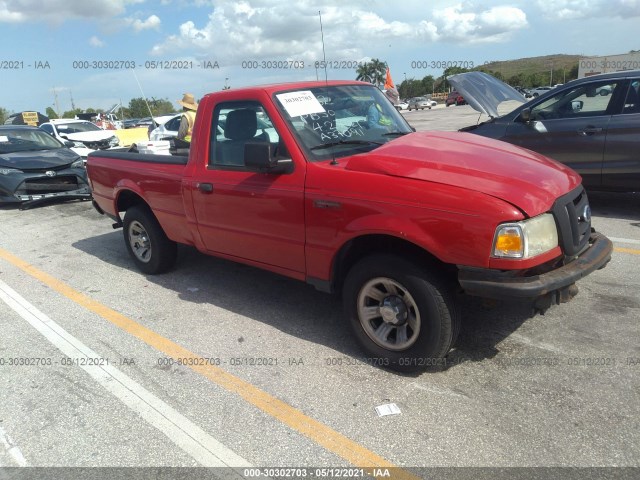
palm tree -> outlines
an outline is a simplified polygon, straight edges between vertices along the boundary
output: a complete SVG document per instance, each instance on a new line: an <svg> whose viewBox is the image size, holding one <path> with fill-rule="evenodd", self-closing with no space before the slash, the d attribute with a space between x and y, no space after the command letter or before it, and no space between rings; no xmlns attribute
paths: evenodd
<svg viewBox="0 0 640 480"><path fill-rule="evenodd" d="M387 64L377 59L372 59L370 63L373 74L372 83L378 86L385 84Z"/></svg>
<svg viewBox="0 0 640 480"><path fill-rule="evenodd" d="M373 77L373 71L369 62L366 62L359 65L356 70L356 80L361 81L372 83Z"/></svg>
<svg viewBox="0 0 640 480"><path fill-rule="evenodd" d="M385 84L387 64L377 59L373 59L370 61L359 65L356 71L357 76L355 80L365 81L378 86Z"/></svg>

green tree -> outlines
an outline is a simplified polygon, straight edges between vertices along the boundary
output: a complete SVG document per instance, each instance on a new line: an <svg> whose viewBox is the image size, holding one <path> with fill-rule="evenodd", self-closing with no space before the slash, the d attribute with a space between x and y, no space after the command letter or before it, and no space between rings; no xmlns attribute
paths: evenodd
<svg viewBox="0 0 640 480"><path fill-rule="evenodd" d="M72 110L66 111L62 114L61 118L73 119L78 113L83 113L83 110L79 108L77 108Z"/></svg>
<svg viewBox="0 0 640 480"><path fill-rule="evenodd" d="M440 78L441 82L436 82L436 87L442 89L440 90L444 92L449 91L451 87L447 79L450 76L461 73L466 73L472 70L464 68L458 67L450 67L445 69L442 76Z"/></svg>
<svg viewBox="0 0 640 480"><path fill-rule="evenodd" d="M387 66L386 62L383 62L378 59L372 59L371 62L373 74L373 83L378 86L384 85L386 78L386 72Z"/></svg>
<svg viewBox="0 0 640 480"><path fill-rule="evenodd" d="M525 76L523 73L519 73L515 75L513 75L505 82L512 86L524 86L525 80Z"/></svg>
<svg viewBox="0 0 640 480"><path fill-rule="evenodd" d="M4 124L5 120L10 116L9 112L5 109L1 107L0 108L0 124Z"/></svg>
<svg viewBox="0 0 640 480"><path fill-rule="evenodd" d="M373 83L373 72L371 64L368 62L364 62L366 63L359 64L356 70L356 80L366 82Z"/></svg>
<svg viewBox="0 0 640 480"><path fill-rule="evenodd" d="M577 62L567 73L566 76L566 80L567 82L578 78L578 75L579 67Z"/></svg>
<svg viewBox="0 0 640 480"><path fill-rule="evenodd" d="M424 80L411 79L407 79L401 83L398 87L398 91L401 98L405 99L409 99L413 97L421 96L432 93L431 87L425 88Z"/></svg>
<svg viewBox="0 0 640 480"><path fill-rule="evenodd" d="M150 116L149 109L151 109L151 113L153 116L157 116L169 114L175 111L174 105L168 99L157 99L153 98L149 99L145 102L144 98L140 97L130 99L128 110L128 118L141 118Z"/></svg>
<svg viewBox="0 0 640 480"><path fill-rule="evenodd" d="M46 116L50 119L56 119L58 118L57 114L51 106L50 106L48 107L47 107L45 112Z"/></svg>
<svg viewBox="0 0 640 480"><path fill-rule="evenodd" d="M431 75L426 75L420 82L424 93L428 95L432 94L435 90L434 86L435 82L435 78Z"/></svg>
<svg viewBox="0 0 640 480"><path fill-rule="evenodd" d="M356 80L365 81L378 86L385 84L387 64L377 59L373 59L369 62L366 62L358 66L356 70Z"/></svg>

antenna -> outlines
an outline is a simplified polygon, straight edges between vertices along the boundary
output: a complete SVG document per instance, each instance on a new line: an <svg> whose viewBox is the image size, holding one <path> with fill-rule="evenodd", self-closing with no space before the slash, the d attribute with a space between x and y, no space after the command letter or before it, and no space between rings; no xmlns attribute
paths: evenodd
<svg viewBox="0 0 640 480"><path fill-rule="evenodd" d="M325 83L328 88L328 79L327 66L325 48L323 30L321 14L321 11L318 10L321 33L321 37L323 53L323 60L325 75ZM335 151L332 149L332 158L331 165L338 165L335 155ZM317 76L317 70L316 73Z"/></svg>
<svg viewBox="0 0 640 480"><path fill-rule="evenodd" d="M54 100L56 108L56 115L59 116L60 114L60 110L58 101L58 97L55 85L53 88Z"/></svg>
<svg viewBox="0 0 640 480"><path fill-rule="evenodd" d="M135 78L141 92L143 98L151 117L152 122L154 122L154 120L152 112L146 97L142 89L141 85L135 72L135 69L132 69Z"/></svg>
<svg viewBox="0 0 640 480"><path fill-rule="evenodd" d="M322 20L321 16L321 12L320 11L318 12L319 16L320 25L321 33L321 37L323 53L323 59L325 74L325 82L328 83L327 67L325 49L323 30Z"/></svg>

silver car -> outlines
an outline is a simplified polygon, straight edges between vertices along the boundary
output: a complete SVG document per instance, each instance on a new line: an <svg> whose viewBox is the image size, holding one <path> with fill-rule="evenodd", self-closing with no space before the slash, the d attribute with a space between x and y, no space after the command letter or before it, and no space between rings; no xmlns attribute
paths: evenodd
<svg viewBox="0 0 640 480"><path fill-rule="evenodd" d="M417 110L420 109L424 110L425 108L430 109L432 104L430 100L425 97L414 97L409 100L407 109L410 111L413 109Z"/></svg>

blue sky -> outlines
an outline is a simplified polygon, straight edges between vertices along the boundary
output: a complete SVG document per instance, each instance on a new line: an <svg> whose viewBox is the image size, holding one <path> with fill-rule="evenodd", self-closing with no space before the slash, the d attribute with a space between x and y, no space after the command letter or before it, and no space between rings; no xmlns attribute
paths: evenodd
<svg viewBox="0 0 640 480"><path fill-rule="evenodd" d="M482 62L560 53L591 55L612 55L639 49L640 0L549 0L391 1L305 0L292 1L268 0L159 0L0 0L0 40L3 46L0 56L0 106L10 111L54 109L54 87L60 110L70 110L72 97L77 108L107 108L121 100L126 106L131 98L141 96L140 86L147 97L166 98L175 103L187 91L198 97L228 85L232 87L316 78L314 61L323 59L318 11L322 11L326 56L330 62L329 79L354 79L353 63L376 57L388 63L395 81L441 74L443 68L412 68L418 62ZM159 60L163 66L187 66L182 69L151 68ZM135 72L128 68L108 69L101 65L129 66L135 62ZM281 69L283 62L300 68Z"/></svg>

